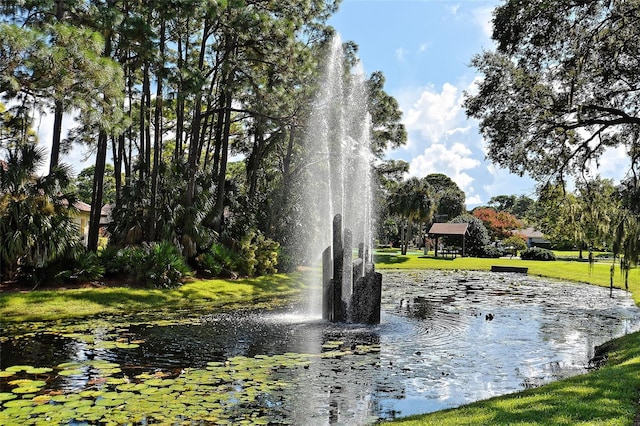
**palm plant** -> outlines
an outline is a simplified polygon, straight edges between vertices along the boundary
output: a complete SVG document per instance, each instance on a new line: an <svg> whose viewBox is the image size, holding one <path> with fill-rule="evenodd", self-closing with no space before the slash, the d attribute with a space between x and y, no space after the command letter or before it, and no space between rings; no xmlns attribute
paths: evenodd
<svg viewBox="0 0 640 426"><path fill-rule="evenodd" d="M28 142L8 149L7 161L0 169L0 279L15 279L20 273L27 274L36 267L42 267L63 256L68 255L81 248L80 233L69 216L76 211L73 205L76 200L74 195L61 192L70 183L70 169L63 165L56 167L48 176L38 177L35 173L44 165L45 155L44 150Z"/></svg>
<svg viewBox="0 0 640 426"><path fill-rule="evenodd" d="M411 235L413 224L415 222L419 223L421 230L423 224L430 221L435 211L436 206L430 186L426 181L415 178L412 178L402 183L391 197L390 204L390 209L392 213L400 216L406 225L406 233L404 225L401 228L401 233L402 244L401 254L406 254Z"/></svg>

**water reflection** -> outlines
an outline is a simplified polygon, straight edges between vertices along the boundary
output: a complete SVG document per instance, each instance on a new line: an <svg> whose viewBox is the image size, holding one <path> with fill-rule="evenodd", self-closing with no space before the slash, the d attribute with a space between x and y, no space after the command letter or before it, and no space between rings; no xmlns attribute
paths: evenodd
<svg viewBox="0 0 640 426"><path fill-rule="evenodd" d="M419 272L384 272L383 311L381 324L374 326L328 324L292 309L280 312L242 312L204 317L160 326L149 323L98 325L87 322L84 333L40 333L32 337L8 339L3 343L0 367L4 369L13 365L54 366L65 362L104 360L122 367L119 376L133 382L141 372L165 372L174 378L186 370L206 369L211 362L223 363L235 356L258 357L280 356L287 353L312 354L304 368L273 369L269 380L290 384L284 390L263 396L256 404L274 418L293 424L368 424L380 419L438 410L535 386L585 371L595 345L640 328L640 313L627 293L618 290L611 299L608 290L591 286L551 282L521 275L482 273L421 271ZM95 386L101 372L83 364L78 375L58 376L48 384L66 392L75 392ZM7 383L0 383L0 392L9 390ZM232 410L239 412L245 408L240 404Z"/></svg>

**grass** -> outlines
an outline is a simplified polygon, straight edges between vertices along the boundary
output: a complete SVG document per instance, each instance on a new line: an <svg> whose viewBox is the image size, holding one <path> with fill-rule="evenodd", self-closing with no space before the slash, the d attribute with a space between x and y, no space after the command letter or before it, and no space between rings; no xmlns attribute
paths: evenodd
<svg viewBox="0 0 640 426"><path fill-rule="evenodd" d="M169 308L173 310L187 309L196 310L213 310L234 305L247 305L270 300L283 301L287 298L299 294L303 287L301 276L297 274L278 274L256 278L231 281L218 279L193 281L175 289L140 289L124 287L59 290L41 290L37 291L4 293L0 294L0 322L26 322L90 317L91 316L156 311Z"/></svg>
<svg viewBox="0 0 640 426"><path fill-rule="evenodd" d="M552 383L541 387L477 402L458 408L404 418L390 423L397 425L409 426L424 425L573 425L629 425L640 424L638 396L640 388L640 333L633 333L605 344L609 359L606 365L597 371ZM377 254L376 269L410 269L489 270L492 265L520 266L529 268L529 274L571 281L582 282L609 287L610 262L597 262L591 269L588 263L565 260L546 262L511 259L484 259L474 258L438 259L415 252L403 256L388 251ZM640 304L640 270L636 268L629 272L629 289L632 293L636 304ZM614 286L624 289L624 280L617 269L614 278ZM564 258L571 258L571 254L564 253Z"/></svg>

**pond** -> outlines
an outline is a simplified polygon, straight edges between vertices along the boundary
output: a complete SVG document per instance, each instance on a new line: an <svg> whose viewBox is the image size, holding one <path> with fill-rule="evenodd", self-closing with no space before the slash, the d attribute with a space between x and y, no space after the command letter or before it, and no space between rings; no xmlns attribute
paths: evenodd
<svg viewBox="0 0 640 426"><path fill-rule="evenodd" d="M155 318L118 317L72 323L30 324L28 328L5 326L0 339L0 423L28 424L44 418L62 424L131 423L143 424L193 422L211 424L331 424L362 425L396 417L439 410L539 385L565 377L586 372L595 346L620 335L640 330L640 313L627 293L617 290L610 299L608 289L550 281L524 275L481 272L384 271L382 323L375 326L330 324L302 314L296 305L280 311L247 311L201 316L161 313Z"/></svg>

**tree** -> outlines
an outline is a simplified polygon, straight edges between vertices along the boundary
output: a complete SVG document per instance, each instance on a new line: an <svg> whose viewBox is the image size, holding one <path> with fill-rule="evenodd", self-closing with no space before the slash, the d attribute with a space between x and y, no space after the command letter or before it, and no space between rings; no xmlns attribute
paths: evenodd
<svg viewBox="0 0 640 426"><path fill-rule="evenodd" d="M479 207L472 210L472 215L482 221L490 236L494 240L500 240L511 236L514 230L522 228L523 224L513 215L505 211L496 211L495 209L486 207Z"/></svg>
<svg viewBox="0 0 640 426"><path fill-rule="evenodd" d="M634 41L640 37L640 26L635 24L640 16L640 2L600 0L587 2L576 0L553 0L546 3L511 0L495 9L493 38L498 46L496 52L486 52L475 57L471 63L483 74L477 92L466 99L465 106L469 116L480 120L480 129L488 144L488 159L519 174L528 173L538 180L563 179L567 175L578 175L587 170L592 161L598 161L606 148L623 147L630 155L631 169L637 171L640 166L638 154L638 135L640 131L640 94L636 89L640 84L640 74L634 64L637 53Z"/></svg>
<svg viewBox="0 0 640 426"><path fill-rule="evenodd" d="M435 173L426 176L424 179L433 189L436 205L436 214L445 218L445 221L463 214L466 210L465 200L466 198L465 194L452 179L443 174Z"/></svg>
<svg viewBox="0 0 640 426"><path fill-rule="evenodd" d="M373 73L367 81L368 95L368 108L371 115L373 131L372 138L372 151L378 158L382 158L386 150L390 148L397 148L405 144L407 139L407 133L405 128L401 121L402 113L395 98L387 94L384 90L385 79L382 73L378 71Z"/></svg>
<svg viewBox="0 0 640 426"><path fill-rule="evenodd" d="M483 74L475 93L466 97L465 106L468 116L478 119L488 147L487 155L493 162L521 175L525 173L546 184L564 183L567 177L581 177L587 182L589 169L598 163L607 149L619 148L628 154L631 186L637 189L640 175L640 90L640 75L637 71L637 40L640 35L640 1L593 0L554 0L543 2L525 2L518 0L509 0L495 9L493 38L497 44L497 51L487 51L475 57L471 63ZM622 247L623 240L637 240L639 236L632 227L617 227L615 246ZM634 262L638 260L638 252L627 252L624 256ZM626 210L637 222L640 211Z"/></svg>
<svg viewBox="0 0 640 426"><path fill-rule="evenodd" d="M469 224L465 238L465 244L466 254L472 256L480 256L484 254L484 247L490 243L488 232L481 220L470 214L465 213L449 221L449 223L465 223ZM444 244L449 245L461 245L460 241L455 241L455 236L444 236Z"/></svg>
<svg viewBox="0 0 640 426"><path fill-rule="evenodd" d="M403 222L401 229L402 241L402 255L406 254L411 236L414 221L420 224L419 230L422 230L423 224L431 221L435 208L432 190L428 184L423 180L414 177L403 182L391 196L390 208L391 212L399 216Z"/></svg>
<svg viewBox="0 0 640 426"><path fill-rule="evenodd" d="M85 203L91 203L93 182L95 170L95 166L89 166L81 171L78 175L75 180L78 198ZM105 167L105 173L103 195L103 204L111 204L115 203L116 182L113 165L107 164Z"/></svg>
<svg viewBox="0 0 640 426"><path fill-rule="evenodd" d="M0 279L14 279L19 275L28 276L37 267L42 267L81 248L80 234L69 216L75 212L73 194L62 192L70 181L69 166L59 165L48 176L38 177L35 172L44 165L45 151L33 144L18 144L7 151L6 161L0 168Z"/></svg>
<svg viewBox="0 0 640 426"><path fill-rule="evenodd" d="M0 51L0 60L5 64L1 69L3 77L0 81L0 92L6 98L16 102L34 106L43 113L51 107L54 111L53 139L50 160L50 173L58 165L60 153L67 149L61 138L62 119L65 108L79 110L81 119L92 122L92 124L105 123L118 117L120 108L105 100L121 98L119 82L121 71L119 65L107 58L101 56L104 42L98 31L57 22L46 25L40 23L28 22L31 26L23 27L13 24L0 24L0 36L3 40L3 47Z"/></svg>

